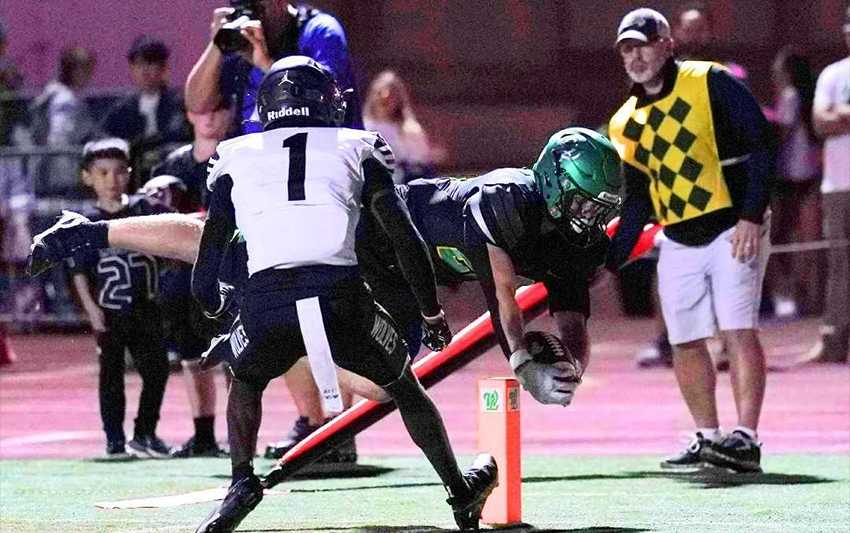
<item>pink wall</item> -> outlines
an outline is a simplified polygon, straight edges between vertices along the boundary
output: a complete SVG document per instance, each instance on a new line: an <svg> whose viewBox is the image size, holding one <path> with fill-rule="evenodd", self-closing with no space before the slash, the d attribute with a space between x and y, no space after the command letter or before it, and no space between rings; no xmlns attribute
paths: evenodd
<svg viewBox="0 0 850 533"><path fill-rule="evenodd" d="M133 39L141 33L150 33L163 39L172 50L172 76L175 84L181 85L208 38L208 28L211 11L215 6L226 5L226 0L0 0L0 15L8 34L8 54L18 65L26 77L27 87L38 88L55 75L58 54L63 47L73 44L84 46L96 51L98 62L92 88L104 88L129 86L125 55Z"/></svg>

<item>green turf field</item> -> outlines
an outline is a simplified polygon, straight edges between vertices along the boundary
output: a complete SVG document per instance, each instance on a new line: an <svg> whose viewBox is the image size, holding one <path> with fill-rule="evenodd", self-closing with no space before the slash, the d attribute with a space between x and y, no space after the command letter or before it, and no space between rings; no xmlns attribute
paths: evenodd
<svg viewBox="0 0 850 533"><path fill-rule="evenodd" d="M718 472L689 475L662 473L657 467L657 457L527 457L524 461L523 516L528 525L508 531L593 532L850 532L850 457L836 455L788 455L767 457L764 466L769 473L758 475L736 475ZM160 509L102 510L93 506L97 502L176 494L210 488L227 483L228 460L198 459L178 461L137 461L126 463L99 463L88 461L0 461L0 532L93 532L192 531L215 504L207 503ZM372 477L298 480L276 488L290 488L289 494L268 496L242 524L239 531L286 532L404 532L452 530L453 523L442 489L425 461L417 458L365 458L360 462L381 467L385 472ZM258 461L258 470L263 471L269 462Z"/></svg>

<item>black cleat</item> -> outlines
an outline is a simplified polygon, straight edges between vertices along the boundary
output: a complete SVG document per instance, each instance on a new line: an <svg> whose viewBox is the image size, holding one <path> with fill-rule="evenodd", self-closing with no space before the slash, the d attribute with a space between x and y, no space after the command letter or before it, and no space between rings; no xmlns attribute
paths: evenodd
<svg viewBox="0 0 850 533"><path fill-rule="evenodd" d="M263 489L259 479L255 475L243 479L231 486L221 504L198 526L195 533L229 533L234 531L245 517L263 500Z"/></svg>
<svg viewBox="0 0 850 533"><path fill-rule="evenodd" d="M481 513L487 499L493 490L498 484L498 467L494 458L488 454L480 454L475 459L472 465L463 475L469 488L468 493L461 495L450 495L447 501L452 508L455 521L461 531L478 531Z"/></svg>
<svg viewBox="0 0 850 533"><path fill-rule="evenodd" d="M273 442L267 445L264 456L267 459L279 459L297 444L308 436L314 431L320 427L320 425L313 426L309 424L309 419L303 416L299 416L293 427L283 440L277 442Z"/></svg>
<svg viewBox="0 0 850 533"><path fill-rule="evenodd" d="M660 463L662 469L680 470L701 469L707 466L705 461L701 456L701 451L709 445L710 441L703 436L701 432L696 432L693 438L687 447L680 453L670 457Z"/></svg>
<svg viewBox="0 0 850 533"><path fill-rule="evenodd" d="M170 458L172 449L167 445L158 437L154 434L148 435L136 435L127 445L130 454L142 458L155 458L157 459Z"/></svg>
<svg viewBox="0 0 850 533"><path fill-rule="evenodd" d="M82 215L69 211L63 211L58 221L52 226L34 237L26 267L27 273L31 276L36 276L52 268L78 251L96 246L96 225Z"/></svg>
<svg viewBox="0 0 850 533"><path fill-rule="evenodd" d="M229 457L229 453L218 446L215 442L209 443L205 443L197 441L194 436L180 446L171 451L171 457L176 458L194 458L198 457L213 458L220 458Z"/></svg>
<svg viewBox="0 0 850 533"><path fill-rule="evenodd" d="M701 450L702 459L715 466L731 469L740 473L761 473L760 461L761 457L761 445L740 431L733 431L718 442L710 443Z"/></svg>

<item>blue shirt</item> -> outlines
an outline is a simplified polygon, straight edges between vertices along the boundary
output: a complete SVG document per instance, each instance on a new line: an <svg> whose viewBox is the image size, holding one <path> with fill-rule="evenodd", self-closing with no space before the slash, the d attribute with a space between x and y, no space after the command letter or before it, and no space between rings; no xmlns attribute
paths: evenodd
<svg viewBox="0 0 850 533"><path fill-rule="evenodd" d="M359 99L356 92L352 67L345 34L341 24L331 15L321 12L316 12L299 28L298 45L298 53L313 58L331 71L334 75L341 90L355 89L355 93L348 99L348 107L344 126L359 129L363 128ZM238 135L262 131L262 127L255 115L257 92L265 73L259 68L255 67L237 55L233 54L225 58L220 80L220 93L224 96L234 95L238 111L239 126L234 134ZM283 54L280 58L291 54Z"/></svg>

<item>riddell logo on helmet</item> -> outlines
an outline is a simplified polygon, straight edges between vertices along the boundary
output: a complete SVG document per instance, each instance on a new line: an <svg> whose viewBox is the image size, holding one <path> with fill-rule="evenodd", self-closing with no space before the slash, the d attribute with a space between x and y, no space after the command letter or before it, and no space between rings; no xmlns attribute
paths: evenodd
<svg viewBox="0 0 850 533"><path fill-rule="evenodd" d="M282 118L294 116L299 116L310 117L310 109L306 106L296 108L290 107L284 108L278 111L271 111L267 112L267 121L271 121Z"/></svg>

